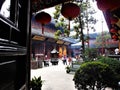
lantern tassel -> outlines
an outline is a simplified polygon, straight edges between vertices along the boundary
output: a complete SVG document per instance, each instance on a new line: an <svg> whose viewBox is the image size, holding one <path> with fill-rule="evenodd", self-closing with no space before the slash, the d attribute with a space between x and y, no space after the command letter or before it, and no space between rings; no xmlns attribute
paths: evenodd
<svg viewBox="0 0 120 90"><path fill-rule="evenodd" d="M70 30L70 19L69 22L68 30Z"/></svg>
<svg viewBox="0 0 120 90"><path fill-rule="evenodd" d="M44 34L44 25L42 25L42 34Z"/></svg>

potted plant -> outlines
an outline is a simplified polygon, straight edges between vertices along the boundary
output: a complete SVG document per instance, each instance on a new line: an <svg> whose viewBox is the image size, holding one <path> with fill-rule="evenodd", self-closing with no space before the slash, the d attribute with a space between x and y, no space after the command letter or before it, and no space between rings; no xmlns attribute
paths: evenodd
<svg viewBox="0 0 120 90"><path fill-rule="evenodd" d="M66 68L66 73L70 73L70 67L68 65Z"/></svg>
<svg viewBox="0 0 120 90"><path fill-rule="evenodd" d="M32 89L33 90L41 90L41 89L43 82L41 79L41 76L38 77L38 78L34 76L34 78L32 78L31 82L30 80L30 86Z"/></svg>

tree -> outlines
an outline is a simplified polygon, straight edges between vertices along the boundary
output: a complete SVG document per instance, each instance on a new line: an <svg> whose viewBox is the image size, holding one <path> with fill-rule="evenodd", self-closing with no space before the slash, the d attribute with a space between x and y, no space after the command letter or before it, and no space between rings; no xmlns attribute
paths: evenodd
<svg viewBox="0 0 120 90"><path fill-rule="evenodd" d="M82 22L81 20L82 24L81 26L79 22L79 17L77 17L72 20L75 25L74 28L75 32L76 30L76 35L71 37L80 38L81 38L81 35L80 26L84 27L83 28L87 27L87 25L91 23L91 24L95 23L94 24L96 23L96 19L94 17L93 19L93 14L95 14L95 9L94 11L92 7L91 9L90 2L89 4L88 0L84 1L83 3L75 1L73 2L79 5L77 6L79 6L81 10L80 11L80 15ZM66 22L65 18L61 16L60 9L61 11L61 5L57 5L56 7L55 5L55 12L53 13L57 28L58 27L62 27L64 31L63 33L67 34L65 35L63 36L69 36L70 32L68 29L68 24ZM92 26L91 28L93 28Z"/></svg>
<svg viewBox="0 0 120 90"><path fill-rule="evenodd" d="M95 48L86 48L84 53L85 59L85 61L93 61L96 57L97 59L97 49Z"/></svg>
<svg viewBox="0 0 120 90"><path fill-rule="evenodd" d="M97 13L95 11L90 4L89 0L85 0L81 1L75 0L77 1L72 2L78 4L80 8L80 15L77 17L73 19L75 20L72 20L75 25L74 27L74 31L76 31L76 35L74 36L73 37L77 39L77 38L81 39L79 40L82 41L83 53L84 51L84 38L83 29L87 28L88 32L90 27L92 29L96 30L93 28L95 27L91 25L94 24L95 24L97 20L93 17L93 14ZM62 35L63 36L69 36L70 32L68 29L68 23L67 25L65 20L63 16L62 18L60 14L61 5L59 5L55 7L55 11L56 10L53 14L54 14L54 19L56 19L56 22L57 26L61 26L62 27L64 31ZM88 41L89 39L89 35L86 39ZM60 19L61 18L63 19Z"/></svg>
<svg viewBox="0 0 120 90"><path fill-rule="evenodd" d="M115 76L115 72L106 64L99 62L93 61L91 62L87 62L83 63L80 67L76 72L74 76L73 80L75 84L75 87L79 90L83 90L81 89L86 90L95 90L95 88L98 90L105 89L105 87L108 87L115 86L116 82L115 84L116 77Z"/></svg>
<svg viewBox="0 0 120 90"><path fill-rule="evenodd" d="M96 38L96 42L95 43L97 48L100 47L98 48L104 47L105 48L109 48L110 46L109 41L111 38L110 34L106 31L105 32L99 33L99 34Z"/></svg>
<svg viewBox="0 0 120 90"><path fill-rule="evenodd" d="M70 32L68 29L68 23L67 25L66 21L64 17L63 18L60 12L61 8L61 5L57 5L56 7L55 5L55 12L53 13L54 17L56 23L55 24L56 27L62 27L63 28L63 32L59 33L61 34L56 34L56 32L60 31L58 29L55 33L55 38L57 37L58 38L60 36L69 36Z"/></svg>

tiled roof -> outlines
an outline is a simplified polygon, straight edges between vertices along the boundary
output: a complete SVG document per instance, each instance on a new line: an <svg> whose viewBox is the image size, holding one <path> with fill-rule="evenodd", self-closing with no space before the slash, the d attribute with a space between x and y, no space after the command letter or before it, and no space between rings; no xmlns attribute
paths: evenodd
<svg viewBox="0 0 120 90"><path fill-rule="evenodd" d="M44 36L52 38L54 38L54 34L56 30L61 30L63 33L63 29L60 27L56 28L54 23L52 20L52 22L44 26ZM41 31L42 27L41 29L41 24L40 24L34 21L36 20L33 18L32 19L31 27L32 29L32 35L42 35L42 31L41 33L42 29ZM76 43L78 42L74 39L69 37L61 37L58 39L63 40L70 43Z"/></svg>

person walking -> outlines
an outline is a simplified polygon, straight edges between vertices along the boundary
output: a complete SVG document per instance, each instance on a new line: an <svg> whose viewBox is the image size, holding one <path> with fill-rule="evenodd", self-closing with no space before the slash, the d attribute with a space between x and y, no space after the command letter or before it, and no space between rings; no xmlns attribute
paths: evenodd
<svg viewBox="0 0 120 90"><path fill-rule="evenodd" d="M70 66L71 65L72 59L70 55L68 58L68 62Z"/></svg>
<svg viewBox="0 0 120 90"><path fill-rule="evenodd" d="M67 57L65 56L62 57L63 63L65 65L67 65Z"/></svg>

